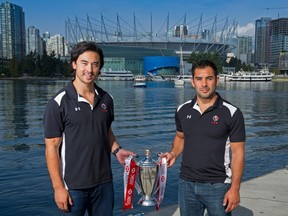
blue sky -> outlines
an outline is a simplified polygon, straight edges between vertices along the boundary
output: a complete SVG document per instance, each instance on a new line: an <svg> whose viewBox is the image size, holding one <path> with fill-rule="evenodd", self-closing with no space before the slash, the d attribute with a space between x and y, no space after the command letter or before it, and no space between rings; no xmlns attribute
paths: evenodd
<svg viewBox="0 0 288 216"><path fill-rule="evenodd" d="M116 22L116 13L124 20L133 26L133 13L149 32L150 19L151 13L153 21L153 28L161 29L169 12L170 22L171 24L175 23L184 17L185 13L187 22L195 26L192 22L202 15L202 21L211 20L217 15L217 20L223 20L227 18L230 20L236 20L240 26L239 31L240 34L253 35L255 20L264 17L271 17L275 19L279 17L288 17L288 0L279 0L275 1L269 0L200 0L196 1L188 0L10 0L8 1L22 7L25 13L26 23L26 28L32 25L39 29L41 34L46 31L50 31L51 35L60 34L65 35L65 20L79 18L86 19L87 15L96 19L100 20L101 13L107 18ZM5 0L0 1L1 3Z"/></svg>

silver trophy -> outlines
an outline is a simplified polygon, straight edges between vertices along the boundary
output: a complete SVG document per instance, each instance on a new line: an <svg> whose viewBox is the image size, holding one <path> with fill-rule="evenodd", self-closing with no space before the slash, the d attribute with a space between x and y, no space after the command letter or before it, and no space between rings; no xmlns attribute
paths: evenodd
<svg viewBox="0 0 288 216"><path fill-rule="evenodd" d="M160 160L156 161L151 158L151 151L149 150L145 150L144 153L145 154L145 158L138 162L137 164L139 168L138 181L139 179L139 185L141 189L142 198L139 200L139 204L143 206L154 206L157 202L156 198L153 197L153 195L157 189L157 184L159 168L159 161Z"/></svg>

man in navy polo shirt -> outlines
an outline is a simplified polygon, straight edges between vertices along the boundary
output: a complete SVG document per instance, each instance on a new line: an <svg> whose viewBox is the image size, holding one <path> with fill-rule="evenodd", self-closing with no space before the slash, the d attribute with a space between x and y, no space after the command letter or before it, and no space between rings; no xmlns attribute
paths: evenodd
<svg viewBox="0 0 288 216"><path fill-rule="evenodd" d="M136 156L133 152L122 149L116 140L113 132L111 126L114 119L113 100L109 94L96 85L94 81L104 64L104 58L102 50L94 43L85 41L76 45L71 51L71 65L73 69L74 76L73 80L70 84L59 91L48 103L44 116L44 125L46 149L46 160L54 191L55 202L60 210L60 215L84 215L86 211L91 215L103 215L108 216L113 214L114 198L114 192L112 179L111 158L111 152L115 155L120 163L124 165L126 158L130 155Z"/></svg>
<svg viewBox="0 0 288 216"><path fill-rule="evenodd" d="M236 107L221 97L216 91L219 80L217 73L217 67L212 61L204 60L192 66L192 77L191 82L196 92L196 96L192 99L179 106L175 114L176 132L171 151L160 155L167 158L168 168L173 165L181 153L182 155L182 161L180 171L178 194L178 198L181 216L200 216L204 215L205 208L208 212L209 216L226 216L231 215L231 211L237 207L240 201L240 196L239 191L244 165L244 146L246 138L244 120L242 112Z"/></svg>

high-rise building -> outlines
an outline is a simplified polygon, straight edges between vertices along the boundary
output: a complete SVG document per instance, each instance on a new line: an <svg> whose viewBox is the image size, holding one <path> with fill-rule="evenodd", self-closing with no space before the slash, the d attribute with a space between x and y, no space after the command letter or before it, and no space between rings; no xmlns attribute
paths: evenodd
<svg viewBox="0 0 288 216"><path fill-rule="evenodd" d="M50 37L50 33L47 31L43 33L43 54L45 51L47 55L47 42Z"/></svg>
<svg viewBox="0 0 288 216"><path fill-rule="evenodd" d="M210 30L204 29L201 34L202 41L203 40L211 41L210 40Z"/></svg>
<svg viewBox="0 0 288 216"><path fill-rule="evenodd" d="M0 4L0 58L13 59L11 58L23 59L26 54L26 49L25 26L25 15L22 8L23 7L7 2Z"/></svg>
<svg viewBox="0 0 288 216"><path fill-rule="evenodd" d="M43 53L43 40L40 36L39 29L38 29L33 26L29 26L27 30L27 54L29 54L31 52L36 52L37 54L42 55Z"/></svg>
<svg viewBox="0 0 288 216"><path fill-rule="evenodd" d="M251 63L252 53L252 37L250 36L245 36L239 37L238 35L237 40L237 46L236 57L247 64L249 64Z"/></svg>
<svg viewBox="0 0 288 216"><path fill-rule="evenodd" d="M270 51L270 63L272 67L277 67L277 69L280 65L279 64L280 53L284 51L288 51L288 18L278 18L280 19L272 20L271 22Z"/></svg>
<svg viewBox="0 0 288 216"><path fill-rule="evenodd" d="M281 52L280 54L279 61L279 68L281 73L284 74L288 74L288 53L286 50L285 52Z"/></svg>
<svg viewBox="0 0 288 216"><path fill-rule="evenodd" d="M188 26L180 25L179 26L175 26L174 29L174 36L177 37L182 37L180 38L184 37L188 35Z"/></svg>
<svg viewBox="0 0 288 216"><path fill-rule="evenodd" d="M54 36L53 36L48 39L47 40L46 44L47 54L50 55L51 55L53 51L56 55L56 57L65 56L65 50L64 37L58 34Z"/></svg>
<svg viewBox="0 0 288 216"><path fill-rule="evenodd" d="M270 26L271 18L266 17L262 17L262 18L256 20L255 27L255 64L261 66L268 65L269 61L270 45Z"/></svg>
<svg viewBox="0 0 288 216"><path fill-rule="evenodd" d="M50 37L50 33L47 31L43 33L43 37L44 41L47 41Z"/></svg>

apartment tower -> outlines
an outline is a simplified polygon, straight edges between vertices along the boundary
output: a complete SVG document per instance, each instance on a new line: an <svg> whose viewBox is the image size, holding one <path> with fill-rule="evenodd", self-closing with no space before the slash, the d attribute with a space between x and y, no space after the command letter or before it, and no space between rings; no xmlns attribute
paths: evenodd
<svg viewBox="0 0 288 216"><path fill-rule="evenodd" d="M280 65L279 64L280 54L283 52L288 52L288 18L278 18L280 19L273 20L271 21L270 46L270 63L272 67L277 67L277 69Z"/></svg>
<svg viewBox="0 0 288 216"><path fill-rule="evenodd" d="M26 50L25 27L25 15L23 11L22 7L6 2L4 3L0 4L0 58L9 59L15 58L18 59L23 59L26 54Z"/></svg>
<svg viewBox="0 0 288 216"><path fill-rule="evenodd" d="M255 27L255 64L261 66L268 65L269 63L270 43L270 28L271 18L263 17L261 18L256 20Z"/></svg>

